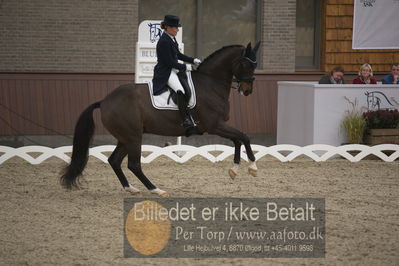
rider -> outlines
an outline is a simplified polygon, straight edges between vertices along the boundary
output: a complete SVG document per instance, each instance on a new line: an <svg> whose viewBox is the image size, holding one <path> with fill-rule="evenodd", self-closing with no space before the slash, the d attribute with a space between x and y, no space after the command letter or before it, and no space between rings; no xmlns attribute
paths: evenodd
<svg viewBox="0 0 399 266"><path fill-rule="evenodd" d="M182 118L186 136L193 134L198 132L196 125L190 114L189 108L187 107L189 98L187 100L184 93L184 89L177 75L179 71L183 72L192 70L192 66L189 64L182 64L178 63L178 59L192 64L199 65L201 60L189 57L183 54L179 51L178 44L175 37L177 34L181 25L179 22L179 17L172 15L166 15L161 23L161 27L164 31L159 40L156 47L157 59L157 63L154 69L153 86L153 94L156 95L162 93L167 85L177 93L178 105L179 111Z"/></svg>

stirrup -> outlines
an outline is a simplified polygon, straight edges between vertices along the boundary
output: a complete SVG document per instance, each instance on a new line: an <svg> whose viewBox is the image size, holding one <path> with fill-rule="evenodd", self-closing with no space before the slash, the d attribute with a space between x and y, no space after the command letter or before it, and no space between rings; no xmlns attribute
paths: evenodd
<svg viewBox="0 0 399 266"><path fill-rule="evenodd" d="M182 124L182 126L186 129L190 128L198 126L197 125L197 124L194 120L191 115L187 115L184 120Z"/></svg>
<svg viewBox="0 0 399 266"><path fill-rule="evenodd" d="M185 129L185 136L188 137L192 135L203 135L203 133L199 131L198 127L194 126L196 127L189 127Z"/></svg>

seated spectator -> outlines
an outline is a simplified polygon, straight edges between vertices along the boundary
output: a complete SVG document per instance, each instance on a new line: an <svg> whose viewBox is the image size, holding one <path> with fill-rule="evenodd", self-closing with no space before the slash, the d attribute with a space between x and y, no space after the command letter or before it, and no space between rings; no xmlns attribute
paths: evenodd
<svg viewBox="0 0 399 266"><path fill-rule="evenodd" d="M382 84L399 84L399 62L392 64L391 74L386 75L382 80Z"/></svg>
<svg viewBox="0 0 399 266"><path fill-rule="evenodd" d="M353 80L353 84L377 84L377 82L375 78L373 78L373 72L371 66L371 65L366 63L361 66L357 77Z"/></svg>
<svg viewBox="0 0 399 266"><path fill-rule="evenodd" d="M334 67L329 74L324 76L319 80L319 84L344 84L344 80L343 78L344 74L344 70L343 67L339 66L335 67Z"/></svg>

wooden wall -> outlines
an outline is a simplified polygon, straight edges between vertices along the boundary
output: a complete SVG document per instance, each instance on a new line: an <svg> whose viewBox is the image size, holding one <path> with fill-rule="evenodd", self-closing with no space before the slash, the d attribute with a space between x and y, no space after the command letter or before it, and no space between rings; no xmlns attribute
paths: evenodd
<svg viewBox="0 0 399 266"><path fill-rule="evenodd" d="M360 67L363 63L367 63L371 64L374 72L390 72L391 68L391 63L395 62L399 62L399 50L352 50L352 43L353 12L354 4L354 0L324 0L324 10L325 16L322 16L322 41L322 54L321 67L325 72L330 71L335 65L342 65L346 71L358 71Z"/></svg>
<svg viewBox="0 0 399 266"><path fill-rule="evenodd" d="M119 85L128 83L133 80L133 74L0 74L0 136L25 135L57 135L64 134L69 135L73 134L74 126L79 115L88 105L102 99ZM241 95L232 90L230 101L230 125L249 134L275 134L277 127L277 81L318 81L323 74L322 72L288 74L264 73L259 72L255 77L253 94L247 97ZM98 110L94 110L94 115L96 126L96 134L108 134L101 122ZM345 75L346 82L350 84L355 75ZM377 75L376 79L380 79L383 75Z"/></svg>
<svg viewBox="0 0 399 266"><path fill-rule="evenodd" d="M68 74L0 74L0 135L54 135L58 133L63 134L72 134L77 119L81 112L90 104L103 98L112 90L121 84L129 83L132 79L132 75L90 75ZM96 130L97 135L107 133L101 124L98 111L95 111L95 122L98 126ZM57 132L44 129L36 124L42 125Z"/></svg>
<svg viewBox="0 0 399 266"><path fill-rule="evenodd" d="M90 104L103 98L112 90L122 84L128 83L133 80L133 75L81 74L0 74L0 135L45 135L72 134L77 119L81 112ZM257 74L253 94L247 97L239 95L236 91L232 91L230 102L231 104L229 124L247 133L256 134L276 133L277 113L277 80L318 80L322 73L318 74L300 74L296 75L286 74ZM95 111L96 134L108 134L101 123L98 110ZM52 130L44 129L36 124L47 127Z"/></svg>

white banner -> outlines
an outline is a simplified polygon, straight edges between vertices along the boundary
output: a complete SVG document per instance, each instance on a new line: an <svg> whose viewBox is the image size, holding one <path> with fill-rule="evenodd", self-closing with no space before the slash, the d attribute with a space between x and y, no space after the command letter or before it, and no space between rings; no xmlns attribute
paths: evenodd
<svg viewBox="0 0 399 266"><path fill-rule="evenodd" d="M152 80L153 74L153 70L157 62L156 47L158 41L163 32L160 26L161 20L143 20L139 26L138 41L136 45L136 55L135 78L135 83L146 83ZM184 45L182 42L182 36L183 30L181 26L178 31L180 32L176 35L176 39L179 44L179 49L183 54L184 50Z"/></svg>
<svg viewBox="0 0 399 266"><path fill-rule="evenodd" d="M354 0L354 11L352 49L399 49L399 29L398 25L399 21L399 0Z"/></svg>

